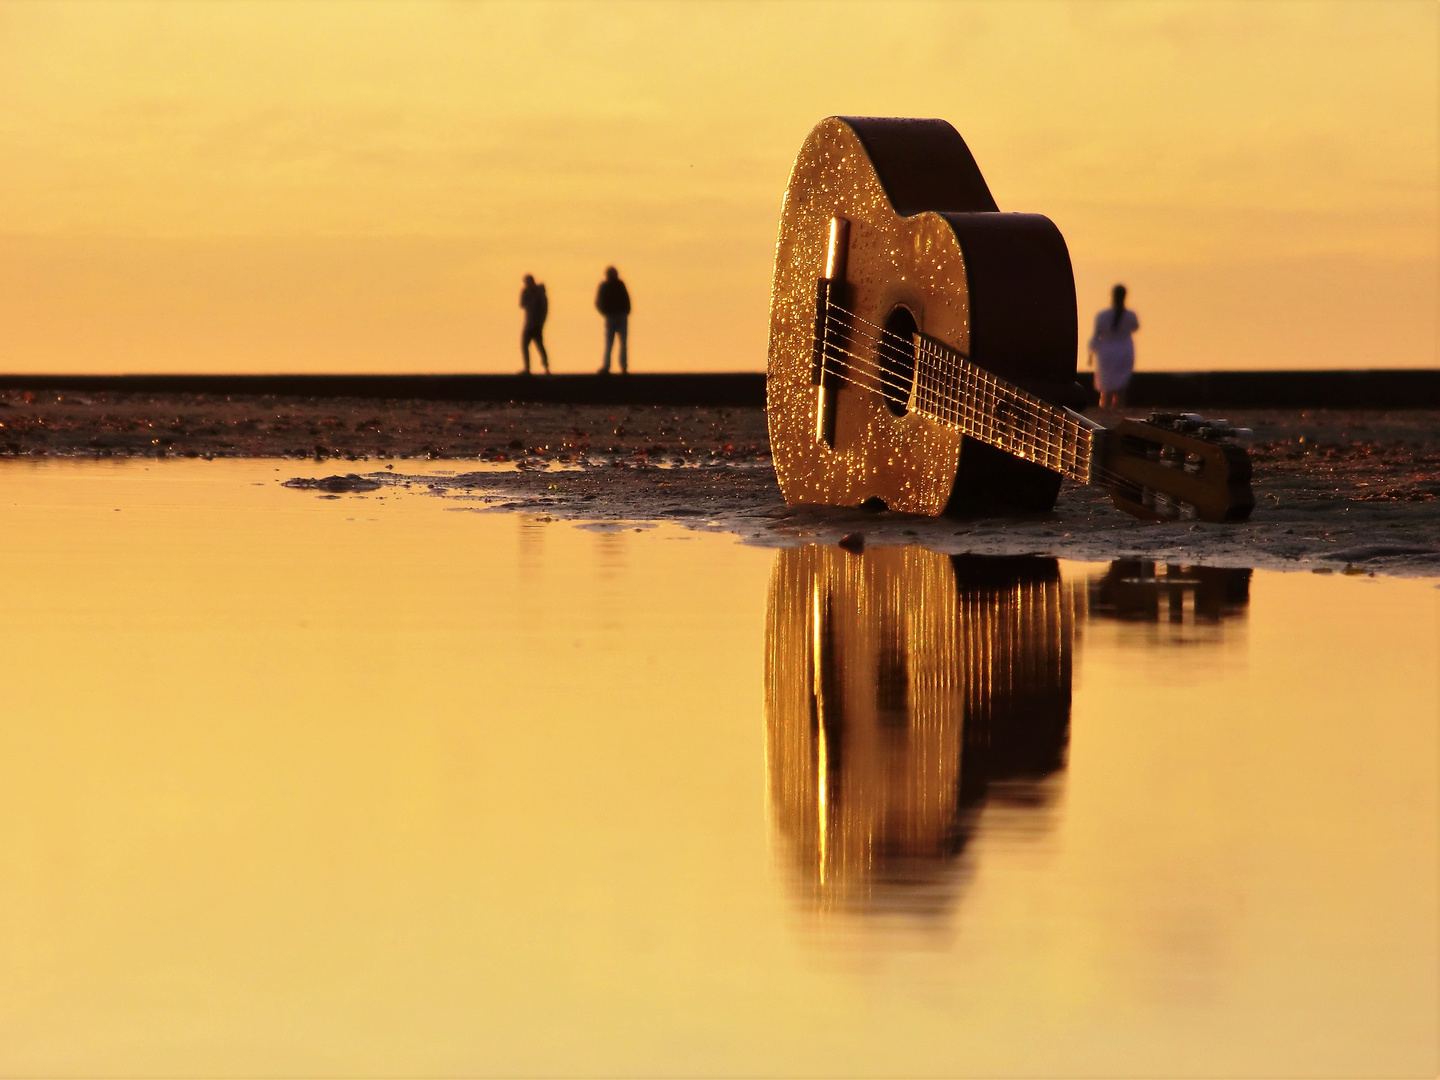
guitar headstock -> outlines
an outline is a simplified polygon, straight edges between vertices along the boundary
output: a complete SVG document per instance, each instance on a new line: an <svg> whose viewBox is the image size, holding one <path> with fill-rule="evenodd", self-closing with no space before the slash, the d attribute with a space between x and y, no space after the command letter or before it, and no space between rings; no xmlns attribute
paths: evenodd
<svg viewBox="0 0 1440 1080"><path fill-rule="evenodd" d="M1115 506L1138 517L1164 521L1195 519L1220 522L1246 520L1254 507L1254 497L1250 487L1251 467L1247 451L1237 443L1249 430L1232 428L1225 420L1208 421L1195 414L1153 413L1146 421L1127 419L1101 434L1095 461L1095 479L1109 490Z"/></svg>

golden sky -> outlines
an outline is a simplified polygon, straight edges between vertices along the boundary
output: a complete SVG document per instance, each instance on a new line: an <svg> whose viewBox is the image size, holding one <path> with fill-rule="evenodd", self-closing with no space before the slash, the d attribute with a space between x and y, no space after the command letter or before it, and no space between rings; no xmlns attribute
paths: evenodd
<svg viewBox="0 0 1440 1080"><path fill-rule="evenodd" d="M1047 213L1065 233L1076 268L1082 327L1122 279L1141 318L1138 365L1154 369L1431 366L1436 363L1439 18L1429 0L1349 3L1153 3L802 4L408 3L4 4L0 24L0 366L11 371L506 371L518 368L519 276L533 271L550 289L549 342L557 371L594 370L602 338L591 298L605 264L615 262L633 291L632 352L635 370L762 369L775 224L790 162L812 123L829 114L943 116L966 137L1002 209Z"/></svg>

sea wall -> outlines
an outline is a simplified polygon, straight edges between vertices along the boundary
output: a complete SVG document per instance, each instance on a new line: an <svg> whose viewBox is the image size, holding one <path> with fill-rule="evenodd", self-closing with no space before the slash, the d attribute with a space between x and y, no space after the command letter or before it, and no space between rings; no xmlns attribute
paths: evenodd
<svg viewBox="0 0 1440 1080"><path fill-rule="evenodd" d="M0 390L161 393L410 400L728 407L764 405L764 375L745 373L520 376L516 375L408 374L322 375L318 374L0 375ZM1169 408L1440 408L1440 369L1369 370L1140 372L1133 377L1127 403L1130 407ZM1093 401L1093 376L1082 371L1078 379Z"/></svg>

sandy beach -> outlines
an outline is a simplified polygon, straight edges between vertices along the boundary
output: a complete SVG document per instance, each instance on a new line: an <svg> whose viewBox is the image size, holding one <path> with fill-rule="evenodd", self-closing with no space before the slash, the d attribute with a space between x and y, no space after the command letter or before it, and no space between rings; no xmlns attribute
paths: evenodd
<svg viewBox="0 0 1440 1080"><path fill-rule="evenodd" d="M297 457L353 461L429 459L538 460L572 463L589 456L676 458L689 461L714 455L730 460L769 459L763 411L756 409L667 409L648 407L457 404L452 402L260 397L224 398L198 394L45 393L0 391L0 455L247 457Z"/></svg>
<svg viewBox="0 0 1440 1080"><path fill-rule="evenodd" d="M595 528L643 527L658 521L732 533L749 543L780 545L861 533L869 543L920 543L940 550L991 553L1047 552L1066 558L1100 560L1129 555L1172 561L1338 572L1440 575L1440 430L1434 411L1260 411L1230 414L1231 423L1249 427L1257 507L1245 525L1157 524L1136 521L1114 509L1103 491L1066 484L1053 513L1045 516L938 520L784 505L771 469L764 410L600 406L462 405L441 402L262 398L215 399L200 395L45 394L12 392L0 398L0 455L7 457L243 457L307 459L288 477L300 494L350 498L393 487L455 501L457 511L514 510L585 522ZM1118 418L1095 411L1102 424Z"/></svg>

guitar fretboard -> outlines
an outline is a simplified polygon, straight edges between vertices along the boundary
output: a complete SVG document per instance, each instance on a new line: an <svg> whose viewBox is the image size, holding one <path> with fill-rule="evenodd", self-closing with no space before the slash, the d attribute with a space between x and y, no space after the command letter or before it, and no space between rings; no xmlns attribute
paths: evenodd
<svg viewBox="0 0 1440 1080"><path fill-rule="evenodd" d="M1072 414L988 372L951 347L917 334L914 392L910 407L975 439L1085 484L1091 479L1092 430Z"/></svg>

